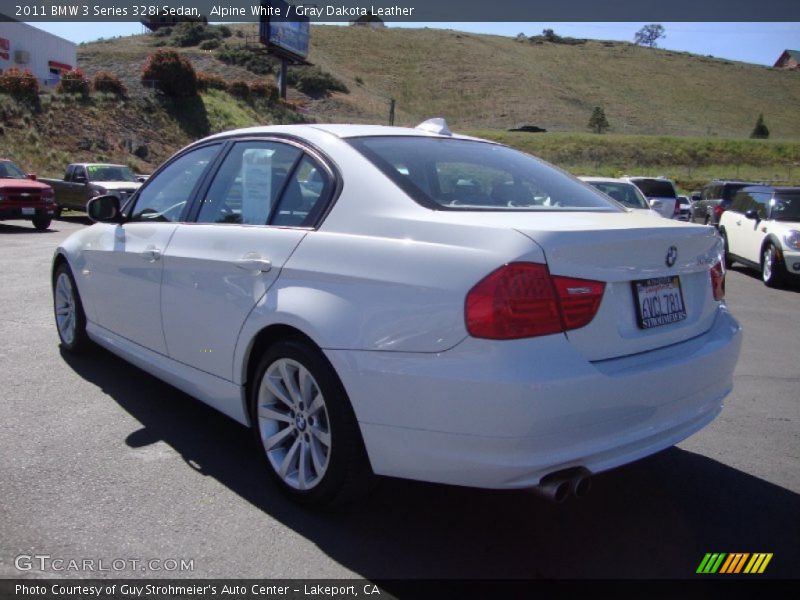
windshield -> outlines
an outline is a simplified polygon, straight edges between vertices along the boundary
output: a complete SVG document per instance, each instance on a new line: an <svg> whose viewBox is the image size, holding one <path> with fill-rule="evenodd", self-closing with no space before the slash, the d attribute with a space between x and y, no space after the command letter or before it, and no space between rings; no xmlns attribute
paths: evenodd
<svg viewBox="0 0 800 600"><path fill-rule="evenodd" d="M637 179L632 181L648 198L676 198L677 194L672 184L669 180L657 179Z"/></svg>
<svg viewBox="0 0 800 600"><path fill-rule="evenodd" d="M650 209L649 205L646 199L636 186L632 184L621 182L595 181L589 181L588 183L594 187L628 208L639 209Z"/></svg>
<svg viewBox="0 0 800 600"><path fill-rule="evenodd" d="M433 209L460 210L523 211L568 210L618 211L622 210L605 196L586 186L571 176L550 165L531 156L503 146L477 141L406 136L353 138L347 141L360 152L418 203Z"/></svg>
<svg viewBox="0 0 800 600"><path fill-rule="evenodd" d="M795 192L778 192L772 202L773 204L771 214L772 219L780 221L800 221L800 191Z"/></svg>
<svg viewBox="0 0 800 600"><path fill-rule="evenodd" d="M99 181L114 181L137 182L136 176L132 170L128 167L119 165L90 165L86 167L89 180L94 182Z"/></svg>
<svg viewBox="0 0 800 600"><path fill-rule="evenodd" d="M19 179L26 179L27 177L26 173L19 167L11 161L3 160L5 161L0 161L0 178Z"/></svg>

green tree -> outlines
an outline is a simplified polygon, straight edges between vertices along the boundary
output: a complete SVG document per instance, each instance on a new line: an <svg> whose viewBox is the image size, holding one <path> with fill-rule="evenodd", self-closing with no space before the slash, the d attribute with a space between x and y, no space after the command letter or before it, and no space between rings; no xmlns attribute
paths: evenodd
<svg viewBox="0 0 800 600"><path fill-rule="evenodd" d="M602 107L596 106L593 111L588 124L589 128L596 133L601 134L610 127L609 123Z"/></svg>
<svg viewBox="0 0 800 600"><path fill-rule="evenodd" d="M770 134L769 130L764 121L763 114L764 113L760 113L754 128L750 136L751 139L768 139Z"/></svg>
<svg viewBox="0 0 800 600"><path fill-rule="evenodd" d="M664 27L660 24L649 24L641 28L635 35L634 43L637 45L647 46L651 48L657 47L657 40L666 37Z"/></svg>

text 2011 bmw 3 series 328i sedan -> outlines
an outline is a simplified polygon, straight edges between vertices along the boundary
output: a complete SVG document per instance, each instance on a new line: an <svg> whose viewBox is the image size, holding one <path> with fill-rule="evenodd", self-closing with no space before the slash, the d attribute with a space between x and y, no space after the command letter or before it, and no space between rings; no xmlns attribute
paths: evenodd
<svg viewBox="0 0 800 600"><path fill-rule="evenodd" d="M94 342L253 429L268 472L295 500L313 504L341 501L357 493L374 474L477 487L553 489L556 499L585 489L586 476L624 464L673 445L713 421L730 389L741 342L740 327L725 307L721 241L711 228L640 216L545 162L501 145L451 134L444 123L436 119L415 129L342 125L274 126L233 131L196 142L167 161L121 209L113 196L93 199L88 209L96 224L69 237L56 251L53 268L55 319L63 347L78 352Z"/></svg>

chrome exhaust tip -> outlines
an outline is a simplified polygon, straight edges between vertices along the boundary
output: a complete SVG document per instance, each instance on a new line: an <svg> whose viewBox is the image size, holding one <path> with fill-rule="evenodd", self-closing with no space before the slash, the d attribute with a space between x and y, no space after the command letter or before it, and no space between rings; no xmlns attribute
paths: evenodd
<svg viewBox="0 0 800 600"><path fill-rule="evenodd" d="M548 474L541 479L539 485L531 489L532 492L556 503L563 503L566 499L572 495L576 497L584 497L591 490L591 481L590 472L585 467L576 467Z"/></svg>

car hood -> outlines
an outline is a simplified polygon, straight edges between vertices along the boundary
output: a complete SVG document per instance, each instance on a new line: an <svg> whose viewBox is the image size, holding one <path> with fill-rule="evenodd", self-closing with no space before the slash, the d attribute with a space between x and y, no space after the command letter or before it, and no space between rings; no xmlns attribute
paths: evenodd
<svg viewBox="0 0 800 600"><path fill-rule="evenodd" d="M41 182L28 179L0 178L0 188L10 188L25 189L33 191L36 190L42 191L40 190L50 189L50 186Z"/></svg>

